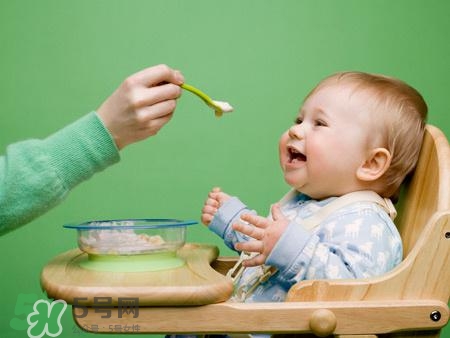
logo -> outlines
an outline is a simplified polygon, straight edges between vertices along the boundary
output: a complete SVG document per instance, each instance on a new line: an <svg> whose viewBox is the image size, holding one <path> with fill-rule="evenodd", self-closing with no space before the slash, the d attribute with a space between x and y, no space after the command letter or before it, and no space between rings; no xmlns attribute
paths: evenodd
<svg viewBox="0 0 450 338"><path fill-rule="evenodd" d="M49 300L44 292L42 295L19 293L17 298L14 310L14 316L10 321L10 327L15 330L20 331L27 331L28 338L57 337L61 335L63 330L61 322L62 317L68 306L64 300ZM73 316L77 318L83 318L87 316L90 310L96 313L102 313L101 318L107 319L112 318L112 314L116 315L118 319L124 319L119 323L100 320L99 322L81 326L72 326L72 333L78 335L86 333L85 331L96 333L100 332L121 333L140 333L140 324L126 322L139 317L139 298L135 297L120 297L116 300L111 297L95 297L91 299L84 297L75 297L73 301L72 308L74 309Z"/></svg>
<svg viewBox="0 0 450 338"><path fill-rule="evenodd" d="M50 302L42 299L35 302L33 308L34 311L27 316L27 322L29 326L27 332L28 336L31 338L41 338L45 334L51 337L58 337L62 332L61 318L67 307L67 303L63 300L58 300Z"/></svg>
<svg viewBox="0 0 450 338"><path fill-rule="evenodd" d="M23 330L27 329L28 338L40 338L46 335L50 337L57 337L62 333L63 329L61 323L62 316L67 308L67 303L63 300L48 301L44 299L39 299L35 294L19 294L17 300L15 311L16 315L28 314L25 321L18 318L13 318L10 322L10 326L14 329L19 330Z"/></svg>

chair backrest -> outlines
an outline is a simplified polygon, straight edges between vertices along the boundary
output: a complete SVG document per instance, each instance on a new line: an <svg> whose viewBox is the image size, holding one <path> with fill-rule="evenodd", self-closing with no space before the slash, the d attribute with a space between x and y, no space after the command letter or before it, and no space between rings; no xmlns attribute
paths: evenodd
<svg viewBox="0 0 450 338"><path fill-rule="evenodd" d="M399 300L436 299L447 303L450 296L450 272L448 268L450 261L450 151L449 144L445 136L438 128L427 125L425 136L419 159L418 164L411 178L404 186L397 220L397 224L404 243L404 259L401 264L391 271L381 276L366 279L344 280L308 280L299 282L290 289L287 297L287 301L334 301L367 300Z"/></svg>
<svg viewBox="0 0 450 338"><path fill-rule="evenodd" d="M402 237L404 252L404 257L406 257L413 247L431 216L436 212L450 210L450 150L448 142L445 136L440 130L433 126L427 125L424 139L418 163L412 177L408 178L402 186L402 190L397 208L399 213L396 220L396 224Z"/></svg>

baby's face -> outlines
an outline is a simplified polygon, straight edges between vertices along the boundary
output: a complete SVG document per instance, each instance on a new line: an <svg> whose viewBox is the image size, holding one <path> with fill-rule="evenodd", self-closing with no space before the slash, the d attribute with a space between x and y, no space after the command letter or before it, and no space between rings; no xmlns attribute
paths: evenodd
<svg viewBox="0 0 450 338"><path fill-rule="evenodd" d="M356 177L357 168L363 163L369 151L370 125L368 110L368 95L360 91L354 92L352 87L348 85L330 84L313 93L304 103L294 125L282 135L279 145L280 161L286 182L295 189L306 194L315 199L320 199L332 196L339 196L348 192L360 189L361 182Z"/></svg>

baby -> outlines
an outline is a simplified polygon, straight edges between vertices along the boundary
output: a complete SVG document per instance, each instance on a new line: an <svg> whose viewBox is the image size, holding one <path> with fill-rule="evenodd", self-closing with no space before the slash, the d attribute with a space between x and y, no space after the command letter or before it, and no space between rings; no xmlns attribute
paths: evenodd
<svg viewBox="0 0 450 338"><path fill-rule="evenodd" d="M215 188L209 194L202 211L202 222L223 239L227 246L243 253L242 270L233 269L236 286L234 300L246 302L283 301L290 287L297 282L307 279L363 278L382 274L392 269L402 260L401 238L393 222L395 211L390 199L396 198L401 183L416 165L423 137L427 111L426 103L417 91L402 81L385 76L356 72L346 72L333 75L320 82L306 98L294 123L281 137L279 144L279 158L285 181L293 188L281 201L273 205L269 217L260 217L239 200Z"/></svg>

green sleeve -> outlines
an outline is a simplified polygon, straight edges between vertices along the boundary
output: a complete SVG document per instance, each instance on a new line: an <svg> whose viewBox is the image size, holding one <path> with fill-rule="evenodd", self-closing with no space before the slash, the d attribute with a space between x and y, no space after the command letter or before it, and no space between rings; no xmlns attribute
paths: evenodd
<svg viewBox="0 0 450 338"><path fill-rule="evenodd" d="M95 112L92 112L43 140L28 140L9 145L6 150L6 154L0 157L0 235L27 223L44 213L61 202L72 188L81 182L88 179L94 174L119 161L120 157L114 142L111 136Z"/></svg>

